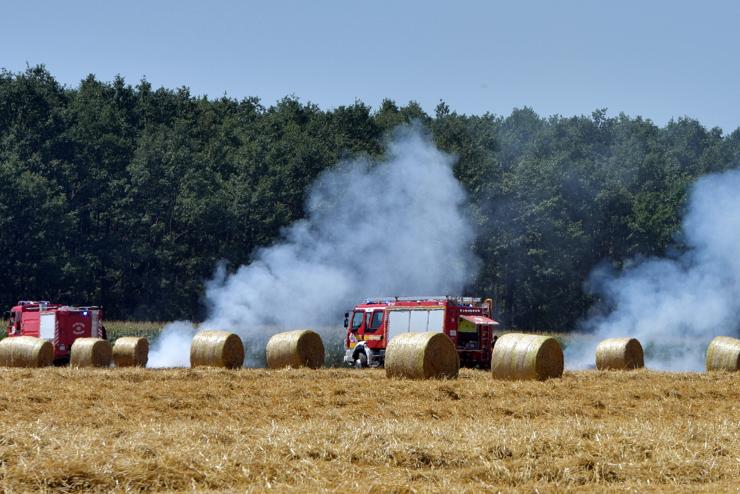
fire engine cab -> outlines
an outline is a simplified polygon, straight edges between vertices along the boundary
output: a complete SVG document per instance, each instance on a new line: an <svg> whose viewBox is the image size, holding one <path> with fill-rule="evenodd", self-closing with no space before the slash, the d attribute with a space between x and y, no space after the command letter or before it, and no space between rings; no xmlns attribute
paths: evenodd
<svg viewBox="0 0 740 494"><path fill-rule="evenodd" d="M493 333L499 323L492 319L493 303L491 299L463 297L434 296L436 297L382 297L370 298L358 305L350 312L345 313L344 325L346 329L344 363L360 367L383 365L387 343L397 334L408 332L422 332L431 331L444 333L455 343L462 366L485 368L490 368L492 348L497 336Z"/></svg>
<svg viewBox="0 0 740 494"><path fill-rule="evenodd" d="M108 338L103 324L103 312L101 308L96 306L84 307L75 307L51 303L47 301L20 301L8 313L7 337L32 336L48 340L53 344L55 361L64 361L69 358L71 346L75 339L79 337L93 337Z"/></svg>

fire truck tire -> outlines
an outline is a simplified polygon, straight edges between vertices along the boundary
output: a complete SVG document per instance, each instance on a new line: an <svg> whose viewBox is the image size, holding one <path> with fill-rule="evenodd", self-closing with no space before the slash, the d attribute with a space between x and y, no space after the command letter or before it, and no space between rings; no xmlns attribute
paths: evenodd
<svg viewBox="0 0 740 494"><path fill-rule="evenodd" d="M357 354L357 358L355 360L355 367L358 368L367 368L368 366L368 361L366 353L362 351Z"/></svg>

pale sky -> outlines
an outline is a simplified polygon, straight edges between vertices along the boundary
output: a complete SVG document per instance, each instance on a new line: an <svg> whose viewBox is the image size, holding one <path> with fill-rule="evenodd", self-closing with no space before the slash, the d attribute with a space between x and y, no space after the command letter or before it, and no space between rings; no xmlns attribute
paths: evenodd
<svg viewBox="0 0 740 494"><path fill-rule="evenodd" d="M29 65L44 64L61 83L74 88L89 72L108 82L119 73L134 85L144 76L156 87L188 86L195 95L242 97L258 96L266 106L289 94L327 109L360 100L376 108L384 97L404 104L413 99L431 113L441 98L456 112L509 114L514 107L531 106L542 115L588 114L595 109L607 107L611 116L620 112L647 117L663 126L670 118L686 115L729 132L740 126L740 1L546 1L308 1L80 1L0 0L0 67L19 72Z"/></svg>

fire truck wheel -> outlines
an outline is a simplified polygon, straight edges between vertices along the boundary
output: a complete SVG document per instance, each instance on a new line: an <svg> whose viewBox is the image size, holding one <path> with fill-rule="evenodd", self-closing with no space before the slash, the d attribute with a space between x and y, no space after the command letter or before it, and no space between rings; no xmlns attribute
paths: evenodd
<svg viewBox="0 0 740 494"><path fill-rule="evenodd" d="M366 353L363 351L364 352L359 352L355 361L355 367L358 368L364 368L368 367L368 361Z"/></svg>

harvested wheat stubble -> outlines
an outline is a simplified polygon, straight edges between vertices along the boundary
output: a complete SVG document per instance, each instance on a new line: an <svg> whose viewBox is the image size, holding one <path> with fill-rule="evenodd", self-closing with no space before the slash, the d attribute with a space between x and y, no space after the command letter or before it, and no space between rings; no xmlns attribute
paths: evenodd
<svg viewBox="0 0 740 494"><path fill-rule="evenodd" d="M77 338L72 345L70 357L70 366L79 368L92 367L109 367L112 359L112 349L109 341L101 338Z"/></svg>
<svg viewBox="0 0 740 494"><path fill-rule="evenodd" d="M493 377L497 379L523 380L528 379L545 380L549 378L561 377L564 369L564 359L561 346L556 339L548 336L512 333L508 333L498 338L493 349L491 367Z"/></svg>
<svg viewBox="0 0 740 494"><path fill-rule="evenodd" d="M324 364L325 350L321 337L312 330L296 330L273 335L268 342L266 348L266 359L267 367L273 369L288 367L308 367L314 369L320 368Z"/></svg>
<svg viewBox="0 0 740 494"><path fill-rule="evenodd" d="M459 370L459 356L452 341L444 333L428 332L422 333L406 333L395 336L388 344L385 355L385 368L387 377L403 377L413 379L448 378L457 378Z"/></svg>
<svg viewBox="0 0 740 494"><path fill-rule="evenodd" d="M644 367L644 355L642 346L638 340L634 338L624 337L626 338L610 338L601 341L597 347L596 352L596 368L600 370L630 370Z"/></svg>
<svg viewBox="0 0 740 494"><path fill-rule="evenodd" d="M712 371L719 370L736 371L740 370L740 339L723 336L718 336L713 339L708 346L706 356L706 371Z"/></svg>
<svg viewBox="0 0 740 494"><path fill-rule="evenodd" d="M122 337L117 339L113 346L113 361L117 367L146 367L148 360L149 344L147 339L143 337Z"/></svg>
<svg viewBox="0 0 740 494"><path fill-rule="evenodd" d="M17 337L7 337L0 341L0 366L7 367L43 367L52 365L54 353L52 343L44 339L28 336L19 336Z"/></svg>
<svg viewBox="0 0 740 494"><path fill-rule="evenodd" d="M604 493L736 493L740 471L740 386L738 373L606 372L566 371L561 380L509 382L492 380L489 372L462 368L456 381L386 379L382 370L324 369L293 369L289 372L260 369L195 371L187 369L120 369L116 373L48 367L41 369L0 369L0 455L2 463L2 492L178 493L267 491L293 493L408 492L473 493L479 492Z"/></svg>
<svg viewBox="0 0 740 494"><path fill-rule="evenodd" d="M190 355L190 359L191 367L207 366L206 367L238 368L243 365L245 353L243 344L239 336L233 333L215 330L205 330L197 333L192 340Z"/></svg>

